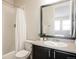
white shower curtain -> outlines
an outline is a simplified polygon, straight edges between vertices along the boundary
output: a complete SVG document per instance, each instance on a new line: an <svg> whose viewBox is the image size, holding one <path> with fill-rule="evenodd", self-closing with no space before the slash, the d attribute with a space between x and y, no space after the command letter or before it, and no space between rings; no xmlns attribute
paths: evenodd
<svg viewBox="0 0 79 59"><path fill-rule="evenodd" d="M24 43L26 39L26 20L25 16L24 11L23 9L17 8L16 13L16 29L15 34L16 32L15 36L15 40L16 44L15 43L16 47L16 52L24 48Z"/></svg>

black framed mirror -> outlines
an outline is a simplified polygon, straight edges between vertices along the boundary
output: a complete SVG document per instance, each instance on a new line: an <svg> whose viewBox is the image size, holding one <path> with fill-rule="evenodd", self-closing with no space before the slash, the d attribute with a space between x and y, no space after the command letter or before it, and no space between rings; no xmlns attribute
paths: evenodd
<svg viewBox="0 0 79 59"><path fill-rule="evenodd" d="M65 38L70 39L76 39L76 16L75 7L76 9L75 4L75 0L65 0L63 1L62 1L55 3L41 6L41 14L40 29L40 36L43 37L58 38L64 38L67 39Z"/></svg>

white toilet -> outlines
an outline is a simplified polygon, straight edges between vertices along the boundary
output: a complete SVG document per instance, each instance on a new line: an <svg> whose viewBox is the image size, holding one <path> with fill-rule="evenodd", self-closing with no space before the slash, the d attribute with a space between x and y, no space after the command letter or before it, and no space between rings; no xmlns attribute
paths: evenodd
<svg viewBox="0 0 79 59"><path fill-rule="evenodd" d="M32 48L32 45L28 43L24 43L24 49L17 52L16 55L16 59L26 59L30 56Z"/></svg>

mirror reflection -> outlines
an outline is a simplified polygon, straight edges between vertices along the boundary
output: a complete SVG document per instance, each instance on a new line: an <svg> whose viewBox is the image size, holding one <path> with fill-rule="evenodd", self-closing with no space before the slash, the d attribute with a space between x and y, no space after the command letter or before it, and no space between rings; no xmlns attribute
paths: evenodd
<svg viewBox="0 0 79 59"><path fill-rule="evenodd" d="M72 8L73 10L72 1L73 0L67 0L69 1L65 1L53 4L44 6L42 6L42 34L48 35L51 36L55 36L68 37L72 37L73 33L73 21L72 16L73 12Z"/></svg>

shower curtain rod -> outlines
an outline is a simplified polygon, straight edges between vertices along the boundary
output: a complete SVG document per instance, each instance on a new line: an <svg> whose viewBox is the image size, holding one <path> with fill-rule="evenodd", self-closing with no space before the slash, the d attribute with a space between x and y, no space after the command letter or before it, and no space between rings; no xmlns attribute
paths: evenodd
<svg viewBox="0 0 79 59"><path fill-rule="evenodd" d="M22 8L14 4L7 2L9 1L2 0L2 2L6 3L14 7L23 9L24 11L24 8Z"/></svg>

